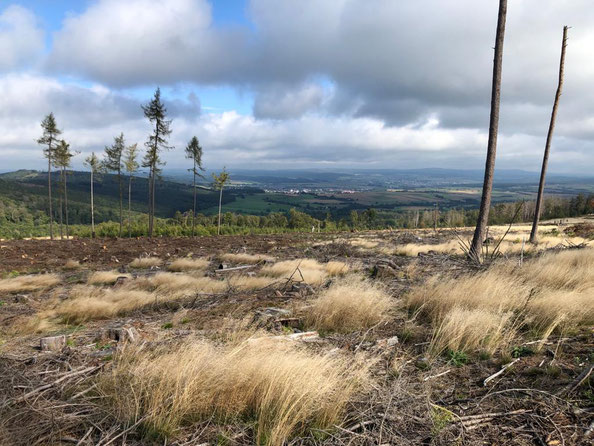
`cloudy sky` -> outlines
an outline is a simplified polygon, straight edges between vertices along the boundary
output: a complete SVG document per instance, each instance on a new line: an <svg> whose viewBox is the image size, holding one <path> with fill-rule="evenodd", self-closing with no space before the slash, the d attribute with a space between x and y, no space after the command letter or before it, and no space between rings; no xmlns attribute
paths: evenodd
<svg viewBox="0 0 594 446"><path fill-rule="evenodd" d="M0 170L44 167L40 147L35 143L43 116L53 110L65 139L81 153L74 165L79 168L86 153L100 150L122 131L129 142L144 143L150 130L139 105L148 101L158 85L173 120L171 142L176 148L164 155L169 167L184 167L183 147L194 134L202 141L207 168L273 168L332 167L393 168L443 167L483 168L486 149L493 50L497 13L497 0L215 0L1 0L0 13ZM553 172L591 174L594 163L594 11L590 0L510 0L504 54L502 105L497 167L539 170L556 82L563 24L572 25L566 62L565 90L561 101L550 167Z"/></svg>

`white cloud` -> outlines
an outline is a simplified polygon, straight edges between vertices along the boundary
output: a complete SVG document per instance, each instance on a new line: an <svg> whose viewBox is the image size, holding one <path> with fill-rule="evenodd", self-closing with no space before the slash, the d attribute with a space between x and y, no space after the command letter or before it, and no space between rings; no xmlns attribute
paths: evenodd
<svg viewBox="0 0 594 446"><path fill-rule="evenodd" d="M0 15L0 72L12 70L33 65L37 60L44 48L44 32L39 25L35 16L28 10L20 6L12 5L4 9Z"/></svg>
<svg viewBox="0 0 594 446"><path fill-rule="evenodd" d="M48 67L54 71L66 70L116 85L130 85L168 83L191 79L215 82L220 74L231 69L238 61L226 52L228 48L241 44L240 36L233 32L218 32L212 29L210 4L205 0L102 0L92 4L83 14L66 18L61 30L54 35L53 52L48 60Z"/></svg>
<svg viewBox="0 0 594 446"><path fill-rule="evenodd" d="M247 7L252 26L222 27L213 22L211 4L206 0L97 0L80 14L68 16L55 36L45 66L54 75L79 76L85 84L69 84L52 77L13 73L0 78L0 93L6 102L0 112L0 124L6 131L0 137L0 163L12 160L14 146L30 148L42 117L52 109L69 136L81 149L100 149L122 130L141 143L149 132L139 108L139 101L119 88L160 84L164 86L215 84L254 94L253 113L249 116L233 111L203 114L197 97L174 101L164 98L174 118L172 142L179 150L164 155L171 165L183 164L181 149L194 133L204 143L206 163L250 166L328 163L359 165L370 163L387 167L482 167L485 153L497 2L422 0L411 1L375 0L250 0ZM504 55L503 88L498 166L538 169L555 87L562 25L572 25L566 67L566 80L553 147L551 167L584 170L594 157L594 123L592 79L594 75L594 60L589 56L594 43L594 10L588 1L528 0L510 3ZM17 12L27 36L41 39L34 17L24 9L12 7L2 14ZM34 44L21 52L34 60ZM6 70L23 63L9 61Z"/></svg>

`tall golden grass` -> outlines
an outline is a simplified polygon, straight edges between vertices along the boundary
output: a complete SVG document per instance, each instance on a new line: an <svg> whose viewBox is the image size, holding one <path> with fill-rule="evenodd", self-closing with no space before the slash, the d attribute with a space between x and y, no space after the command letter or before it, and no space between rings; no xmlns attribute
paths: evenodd
<svg viewBox="0 0 594 446"><path fill-rule="evenodd" d="M161 265L162 261L160 258L154 257L140 257L133 260L129 265L130 267L139 269L155 267Z"/></svg>
<svg viewBox="0 0 594 446"><path fill-rule="evenodd" d="M107 285L115 283L119 277L123 277L130 278L131 276L127 274L120 273L116 271L98 271L91 274L87 280L87 283L91 285Z"/></svg>
<svg viewBox="0 0 594 446"><path fill-rule="evenodd" d="M231 253L221 254L220 258L225 261L228 261L233 263L256 264L262 262L270 262L274 261L274 258L270 256L261 254L257 254L237 253L238 254Z"/></svg>
<svg viewBox="0 0 594 446"><path fill-rule="evenodd" d="M159 302L158 298L153 294L145 291L118 289L117 290L85 287L82 287L72 290L70 299L60 302L55 309L46 315L50 317L57 316L65 323L81 323L89 320L104 319L122 315L127 313Z"/></svg>
<svg viewBox="0 0 594 446"><path fill-rule="evenodd" d="M26 275L0 280L0 293L13 293L35 291L50 288L60 283L60 277L55 274L42 274L38 275Z"/></svg>
<svg viewBox="0 0 594 446"><path fill-rule="evenodd" d="M320 355L301 350L294 346L268 342L244 343L237 346L219 347L200 341L187 341L176 346L164 346L153 351L131 346L116 357L113 368L99 379L98 388L105 403L109 403L111 412L125 423L143 420L143 425L151 431L165 437L173 435L178 428L202 420L226 421L240 418L253 421L255 432L255 444L276 445L285 444L292 436L306 432L309 428L328 429L341 422L346 405L358 388L369 380L367 369L362 363L335 356Z"/></svg>
<svg viewBox="0 0 594 446"><path fill-rule="evenodd" d="M341 332L345 333L369 328L386 318L393 304L389 296L381 286L366 280L359 276L352 275L339 280L324 291L313 301L313 305L309 307L307 319L308 324L319 330Z"/></svg>
<svg viewBox="0 0 594 446"><path fill-rule="evenodd" d="M465 350L484 349L492 352L506 345L520 328L529 328L534 332L546 337L554 331L563 331L594 323L594 278L591 272L594 267L594 250L587 248L579 250L569 250L558 253L549 253L518 266L515 262L499 262L483 272L457 278L435 277L410 291L406 297L410 309L432 320L435 327L431 348L435 352L448 348L457 348Z"/></svg>
<svg viewBox="0 0 594 446"><path fill-rule="evenodd" d="M345 274L349 271L349 266L343 262L333 261L323 264L313 259L298 259L294 260L282 261L272 265L268 265L261 269L262 274L269 276L288 279L291 275L294 280L303 280L309 284L319 285L325 281L329 276L337 276Z"/></svg>
<svg viewBox="0 0 594 446"><path fill-rule="evenodd" d="M195 259L183 258L174 260L169 266L168 269L173 272L196 271L205 269L209 266L210 262L206 259L200 258Z"/></svg>
<svg viewBox="0 0 594 446"><path fill-rule="evenodd" d="M562 246L577 245L588 242L581 237L544 236L540 237L538 245L527 244L528 235L524 235L526 243L522 244L522 239L517 237L513 239L509 236L498 246L498 251L506 255L518 254L522 251L527 254L531 254L562 245ZM415 256L431 252L442 253L454 255L463 255L464 253L457 239L453 239L446 242L435 244L411 243L396 247L393 251L394 255ZM496 248L498 241L489 247L490 251Z"/></svg>

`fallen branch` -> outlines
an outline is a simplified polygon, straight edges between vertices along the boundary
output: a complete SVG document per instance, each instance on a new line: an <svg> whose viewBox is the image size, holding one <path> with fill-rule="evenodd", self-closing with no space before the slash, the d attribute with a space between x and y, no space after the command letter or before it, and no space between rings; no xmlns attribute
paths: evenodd
<svg viewBox="0 0 594 446"><path fill-rule="evenodd" d="M99 369L103 367L103 364L98 366L88 367L83 369L72 372L65 375L55 381L41 386L34 389L18 398L13 400L13 402L20 402L25 400L32 396L50 388L67 380Z"/></svg>
<svg viewBox="0 0 594 446"><path fill-rule="evenodd" d="M215 270L215 273L223 273L233 271L248 269L258 266L258 264L253 264L255 265L247 265L235 267L225 268L220 268Z"/></svg>
<svg viewBox="0 0 594 446"><path fill-rule="evenodd" d="M423 381L426 381L443 376L451 372L451 369L449 369L441 373L435 375L429 376L423 379Z"/></svg>
<svg viewBox="0 0 594 446"><path fill-rule="evenodd" d="M499 371L492 375L486 378L483 382L483 386L486 386L488 383L502 374L509 368L512 366L522 358L518 358L513 361L503 366Z"/></svg>
<svg viewBox="0 0 594 446"><path fill-rule="evenodd" d="M558 392L557 395L564 395L568 394L572 392L581 386L590 376L594 370L594 365L591 365L583 371L573 382Z"/></svg>

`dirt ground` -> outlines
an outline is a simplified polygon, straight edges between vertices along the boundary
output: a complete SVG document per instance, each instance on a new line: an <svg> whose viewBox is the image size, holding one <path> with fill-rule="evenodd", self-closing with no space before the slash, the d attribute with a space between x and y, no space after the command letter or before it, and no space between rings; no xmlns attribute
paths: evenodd
<svg viewBox="0 0 594 446"><path fill-rule="evenodd" d="M594 327L565 335L552 335L538 351L531 340L519 344L508 359L499 354L491 357L472 355L461 365L445 357L428 360L425 353L433 331L400 309L390 320L365 331L343 334L329 334L314 341L311 348L365 353L374 358L373 373L376 385L350 403L346 422L328 434L293 439L291 444L320 445L588 445L594 440L594 390L592 378L583 374L594 365ZM14 444L65 445L113 444L130 445L151 444L132 426L114 424L108 413L73 390L89 388L94 375L108 366L119 342L105 337L106 329L132 326L145 342L170 340L195 335L211 336L222 328L222 319L253 320L271 334L280 335L286 331L285 321L275 317L262 317L263 310L273 308L288 309L299 320L299 310L318 290L290 281L255 291L235 291L143 309L121 317L87 322L83 325L63 327L48 334L67 334L69 345L57 352L40 352L39 339L49 333L19 333L15 326L40 311L49 297L45 291L0 296L0 416L12 420L0 429L0 439L7 438ZM0 271L5 277L25 273L60 272L65 287L84 282L91 271L117 269L121 272L129 271L128 264L137 257L155 256L165 260L181 257L208 257L211 261L208 274L214 277L221 262L219 255L226 253L268 254L279 259L312 258L324 263L335 259L354 265L360 272L385 285L396 300L414 286L437 274L460 275L470 271L463 258L436 253L410 257L389 255L382 248L413 242L439 243L454 237L450 232L383 231L351 234L298 234L259 236L51 241L47 240L3 241L0 245ZM254 439L248 426L230 422L223 430L209 422L199 422L168 444L183 445L231 444L240 445L253 444ZM485 386L484 381L512 359L514 364ZM70 259L81 262L81 268L68 272L63 265ZM366 249L351 242L355 239L373 242L379 246ZM171 322L181 310L188 322L182 325ZM155 271L146 270L134 274L151 274ZM395 372L394 362L401 364Z"/></svg>

